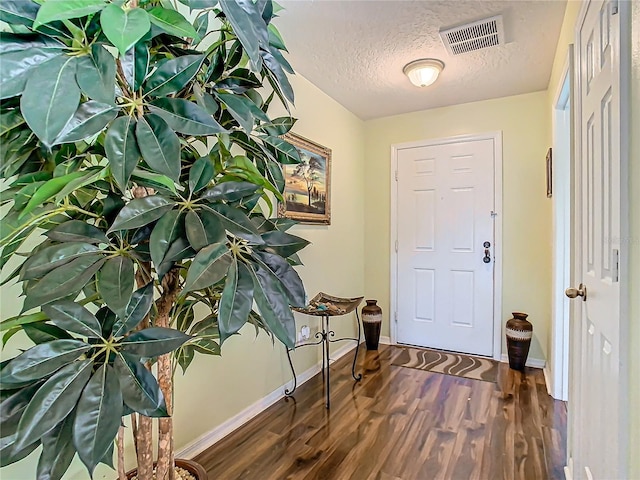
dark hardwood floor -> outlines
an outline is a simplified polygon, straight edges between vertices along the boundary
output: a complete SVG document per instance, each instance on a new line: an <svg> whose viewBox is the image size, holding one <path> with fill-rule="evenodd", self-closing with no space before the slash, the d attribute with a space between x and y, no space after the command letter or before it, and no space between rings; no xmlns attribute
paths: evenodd
<svg viewBox="0 0 640 480"><path fill-rule="evenodd" d="M280 480L291 479L330 480L533 479L562 479L566 447L566 405L547 396L542 370L528 369L525 374L511 370L502 363L497 384L390 365L398 347L381 346L379 352L362 351L358 359L359 371L363 371L364 379L357 384L350 376L351 355L346 355L331 366L331 411L324 409L323 382L319 374L297 389L294 399L282 399L248 423L194 459L205 467L211 480Z"/></svg>

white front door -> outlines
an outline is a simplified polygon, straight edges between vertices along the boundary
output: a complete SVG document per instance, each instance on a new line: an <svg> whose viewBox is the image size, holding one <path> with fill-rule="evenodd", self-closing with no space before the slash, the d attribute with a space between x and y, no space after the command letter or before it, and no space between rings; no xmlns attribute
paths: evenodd
<svg viewBox="0 0 640 480"><path fill-rule="evenodd" d="M489 356L493 355L494 327L493 301L494 297L494 178L495 140L491 138L478 140L462 140L402 148L397 149L397 302L397 342L407 344Z"/></svg>
<svg viewBox="0 0 640 480"><path fill-rule="evenodd" d="M625 264L620 239L625 234L621 229L621 207L622 193L621 170L620 25L622 13L616 1L591 1L582 11L578 21L576 43L578 78L577 103L576 215L577 220L576 281L584 284L586 296L574 299L575 322L571 330L577 341L569 408L571 414L569 455L573 457L573 478L598 479L624 478L626 457L625 440L625 385L627 381L624 353L621 349L621 341L625 341L621 311L621 278Z"/></svg>

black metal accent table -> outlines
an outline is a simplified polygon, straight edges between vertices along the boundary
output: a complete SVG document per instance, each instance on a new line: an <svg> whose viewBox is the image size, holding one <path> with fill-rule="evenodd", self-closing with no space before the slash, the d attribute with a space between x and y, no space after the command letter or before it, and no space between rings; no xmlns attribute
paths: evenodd
<svg viewBox="0 0 640 480"><path fill-rule="evenodd" d="M362 373L356 375L355 370L358 352L361 340L361 323L357 308L362 301L364 297L348 298L335 297L321 292L311 300L310 305L325 304L330 303L337 308L331 310L314 308L311 306L303 308L293 308L293 310L307 315L322 317L321 330L315 334L316 342L308 342L296 346L296 348L317 345L322 345L323 360L322 361L322 373L325 386L326 399L325 404L326 409L330 409L330 379L329 356L329 345L332 343L349 340L357 342L352 364L352 376L356 382L362 379ZM353 312L355 311L358 327L358 334L357 338L346 337L342 338L334 338L335 332L330 330L329 317L340 316ZM293 349L286 347L286 353L293 376L293 387L290 389L285 389L285 396L292 397L297 387L297 379L293 363L290 354Z"/></svg>

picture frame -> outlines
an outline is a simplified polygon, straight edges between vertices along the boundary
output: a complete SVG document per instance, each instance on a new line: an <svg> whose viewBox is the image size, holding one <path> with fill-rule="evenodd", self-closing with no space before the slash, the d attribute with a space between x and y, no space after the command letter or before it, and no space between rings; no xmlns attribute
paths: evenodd
<svg viewBox="0 0 640 480"><path fill-rule="evenodd" d="M552 158L552 148L549 148L546 155L546 194L547 198L552 198L552 177L553 173Z"/></svg>
<svg viewBox="0 0 640 480"><path fill-rule="evenodd" d="M278 216L292 219L307 224L321 224L330 225L331 221L331 159L332 153L330 149L297 134L290 132L281 137L295 147L303 161L299 164L289 165L282 165L285 186L283 196L286 202L278 202Z"/></svg>

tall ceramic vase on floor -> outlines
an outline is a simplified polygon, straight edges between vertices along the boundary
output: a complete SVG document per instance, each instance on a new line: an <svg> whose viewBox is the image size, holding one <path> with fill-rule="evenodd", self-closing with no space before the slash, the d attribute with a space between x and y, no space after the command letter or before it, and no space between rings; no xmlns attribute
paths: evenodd
<svg viewBox="0 0 640 480"><path fill-rule="evenodd" d="M530 347L533 331L533 325L527 320L528 314L521 312L512 312L513 318L509 319L506 324L506 335L509 363L510 368L515 370L524 371L526 362Z"/></svg>
<svg viewBox="0 0 640 480"><path fill-rule="evenodd" d="M378 350L382 319L382 310L377 304L377 300L366 300L366 305L362 309L362 318L367 349L368 350Z"/></svg>

